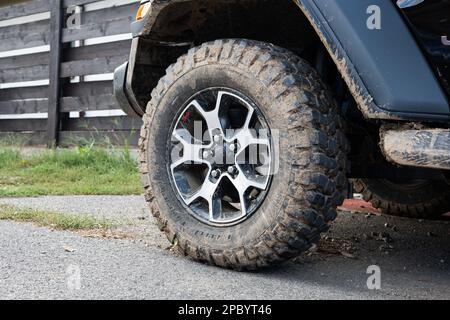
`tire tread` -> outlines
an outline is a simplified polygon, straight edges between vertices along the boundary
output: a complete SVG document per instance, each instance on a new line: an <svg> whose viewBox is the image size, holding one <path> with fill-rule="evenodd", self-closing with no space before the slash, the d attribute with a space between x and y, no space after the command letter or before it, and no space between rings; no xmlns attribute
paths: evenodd
<svg viewBox="0 0 450 320"><path fill-rule="evenodd" d="M335 207L342 202L347 189L345 176L347 169L346 155L348 150L348 144L342 132L342 122L339 118L336 106L330 94L315 71L303 60L289 51L270 44L250 40L230 39L206 43L199 47L191 49L185 56L180 57L176 63L167 69L167 73L153 90L144 120L140 142L140 167L145 180L146 198L153 214L171 242L178 241L178 250L194 259L213 265L240 270L252 270L281 262L293 257L308 249L320 238L320 234L328 229L328 223L336 218ZM289 113L293 123L289 128L292 145L288 156L292 163L290 183L291 187L284 201L284 212L279 214L272 227L265 231L255 242L236 249L219 251L194 243L177 233L164 213L160 211L148 175L150 170L146 151L149 135L149 131L158 103L171 84L191 69L209 63L232 65L242 69L263 80L270 93L278 99L284 98L291 100ZM297 148L298 141L302 143L301 152ZM302 211L301 207L309 208ZM306 171L311 174L302 174Z"/></svg>

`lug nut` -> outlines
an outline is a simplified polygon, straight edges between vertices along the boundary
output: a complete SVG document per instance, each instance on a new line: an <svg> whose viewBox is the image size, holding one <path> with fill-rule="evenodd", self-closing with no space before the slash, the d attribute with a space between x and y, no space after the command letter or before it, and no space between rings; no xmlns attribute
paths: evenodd
<svg viewBox="0 0 450 320"><path fill-rule="evenodd" d="M213 139L215 140L213 141L217 143L220 142L221 139L219 135L215 135Z"/></svg>
<svg viewBox="0 0 450 320"><path fill-rule="evenodd" d="M214 170L211 172L211 176L214 178L218 178L219 177L221 173L220 170Z"/></svg>
<svg viewBox="0 0 450 320"><path fill-rule="evenodd" d="M206 159L210 157L213 157L214 156L214 152L211 150L207 151L209 150L205 150L204 152L203 150L203 158Z"/></svg>
<svg viewBox="0 0 450 320"><path fill-rule="evenodd" d="M239 147L237 144L231 144L230 147L229 147L232 152L234 152L238 151Z"/></svg>
<svg viewBox="0 0 450 320"><path fill-rule="evenodd" d="M233 174L237 171L235 166L230 166L232 167L228 167L228 172L229 174Z"/></svg>

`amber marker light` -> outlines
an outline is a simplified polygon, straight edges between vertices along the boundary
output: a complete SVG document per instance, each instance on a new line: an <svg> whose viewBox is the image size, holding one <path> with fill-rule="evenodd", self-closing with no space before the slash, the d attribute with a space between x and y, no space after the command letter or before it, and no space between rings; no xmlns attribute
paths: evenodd
<svg viewBox="0 0 450 320"><path fill-rule="evenodd" d="M151 1L140 5L140 6L136 15L136 21L142 20L147 15L150 10L151 6Z"/></svg>

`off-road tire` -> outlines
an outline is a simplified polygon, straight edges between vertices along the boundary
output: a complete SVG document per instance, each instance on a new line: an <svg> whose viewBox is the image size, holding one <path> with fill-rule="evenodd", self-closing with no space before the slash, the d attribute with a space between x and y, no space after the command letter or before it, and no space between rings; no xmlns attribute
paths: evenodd
<svg viewBox="0 0 450 320"><path fill-rule="evenodd" d="M364 200L369 202L376 208L380 209L383 214L404 217L428 219L436 219L450 211L450 185L443 181L431 181L408 185L396 184L392 182L380 179L358 179L354 181L354 188L357 193L362 193Z"/></svg>
<svg viewBox="0 0 450 320"><path fill-rule="evenodd" d="M234 39L211 42L192 49L169 68L152 93L152 97L147 107L140 139L140 166L146 191L145 195L152 213L174 247L184 254L204 263L239 270L251 270L279 263L296 256L311 247L329 227L328 223L336 218L336 207L343 202L347 188L346 170L347 164L347 140L341 129L342 123L332 96L315 71L303 60L289 51L269 44L246 40ZM279 150L280 156L278 173L274 175L270 189L263 204L253 215L238 225L227 227L216 227L205 224L189 214L177 198L170 183L164 156L170 135L168 127L175 114L181 107L181 103L200 90L213 86L229 87L244 93L259 105L271 129L280 129Z"/></svg>

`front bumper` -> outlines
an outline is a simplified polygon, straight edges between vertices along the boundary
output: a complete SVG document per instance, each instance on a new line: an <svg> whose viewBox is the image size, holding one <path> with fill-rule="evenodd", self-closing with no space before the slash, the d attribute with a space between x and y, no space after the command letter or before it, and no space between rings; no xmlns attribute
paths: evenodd
<svg viewBox="0 0 450 320"><path fill-rule="evenodd" d="M117 102L120 107L127 115L132 116L137 116L142 117L143 113L142 108L132 101L136 101L133 91L128 89L127 82L128 62L127 62L117 68L114 73L114 95Z"/></svg>

